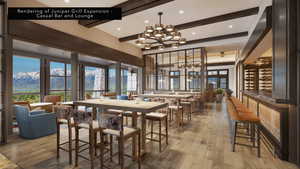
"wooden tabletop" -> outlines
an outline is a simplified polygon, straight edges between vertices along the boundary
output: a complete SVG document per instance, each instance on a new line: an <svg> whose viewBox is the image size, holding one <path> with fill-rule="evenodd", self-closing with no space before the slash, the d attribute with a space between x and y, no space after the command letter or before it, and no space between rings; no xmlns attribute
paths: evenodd
<svg viewBox="0 0 300 169"><path fill-rule="evenodd" d="M29 105L32 107L40 107L53 105L53 103L49 102L41 102L37 103L33 103Z"/></svg>
<svg viewBox="0 0 300 169"><path fill-rule="evenodd" d="M107 99L89 99L91 100L75 101L74 100L74 105L81 105L95 107L99 107L109 109L117 109L126 111L141 112L145 113L152 112L158 109L166 107L169 104L167 103L154 102L150 102L131 100L125 100Z"/></svg>
<svg viewBox="0 0 300 169"><path fill-rule="evenodd" d="M184 94L141 94L138 96L143 97L149 97L147 98L154 97L169 98L182 99L186 99L194 97L192 96L194 95Z"/></svg>

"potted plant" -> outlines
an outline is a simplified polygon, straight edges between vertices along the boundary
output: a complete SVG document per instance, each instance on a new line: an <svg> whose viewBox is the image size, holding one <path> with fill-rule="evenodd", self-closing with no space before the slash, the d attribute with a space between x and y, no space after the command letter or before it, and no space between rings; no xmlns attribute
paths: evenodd
<svg viewBox="0 0 300 169"><path fill-rule="evenodd" d="M218 88L218 90L217 88L215 92L216 96L216 101L219 103L221 103L223 98L224 90L220 88Z"/></svg>

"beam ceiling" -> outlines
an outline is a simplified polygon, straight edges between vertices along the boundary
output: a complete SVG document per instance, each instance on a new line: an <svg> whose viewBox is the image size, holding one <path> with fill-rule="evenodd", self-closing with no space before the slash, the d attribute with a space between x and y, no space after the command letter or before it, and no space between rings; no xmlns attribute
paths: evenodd
<svg viewBox="0 0 300 169"><path fill-rule="evenodd" d="M240 33L229 34L217 36L200 39L197 39L189 41L187 41L185 45L189 45L192 44L208 42L212 41L223 40L227 39L243 37L248 36L248 32L238 32ZM154 46L156 47L152 47L151 50L156 49L158 49L158 46ZM172 46L168 44L169 45L165 45L166 48L168 48ZM146 49L141 49L144 50Z"/></svg>
<svg viewBox="0 0 300 169"><path fill-rule="evenodd" d="M259 10L259 7L254 7L256 8L251 8L235 12L225 14L208 18L198 20L190 22L177 25L175 25L175 28L178 30L182 30L200 26L202 26L215 23L222 22L229 20L236 19L249 16L258 14ZM137 39L139 34L136 34L132 35L120 38L119 39L120 42L123 42Z"/></svg>
<svg viewBox="0 0 300 169"><path fill-rule="evenodd" d="M112 7L118 8L122 8L122 17L123 17L137 13L148 9L151 8L173 1L175 0L129 0ZM80 20L79 23L81 25L89 28L94 27L98 25L106 23L112 20Z"/></svg>

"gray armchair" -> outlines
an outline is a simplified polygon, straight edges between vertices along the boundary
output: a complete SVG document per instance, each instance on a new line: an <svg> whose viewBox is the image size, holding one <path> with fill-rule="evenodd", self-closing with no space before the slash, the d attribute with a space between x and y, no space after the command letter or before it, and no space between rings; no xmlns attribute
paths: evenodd
<svg viewBox="0 0 300 169"><path fill-rule="evenodd" d="M43 110L41 110L29 111L28 108L22 106L16 105L14 105L14 111L16 115L16 119L17 123L18 123L20 136L24 138L31 139L37 138L49 135L56 133L56 115L53 113L48 113Z"/></svg>

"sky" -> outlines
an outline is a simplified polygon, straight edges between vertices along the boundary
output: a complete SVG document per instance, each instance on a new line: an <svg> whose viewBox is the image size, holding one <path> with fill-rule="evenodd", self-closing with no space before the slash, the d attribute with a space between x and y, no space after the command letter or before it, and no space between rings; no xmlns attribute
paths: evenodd
<svg viewBox="0 0 300 169"><path fill-rule="evenodd" d="M38 72L40 69L40 59L27 57L14 56L13 59L13 71L14 73L25 72ZM62 63L52 62L51 66L52 70L54 68L64 68L64 64Z"/></svg>

